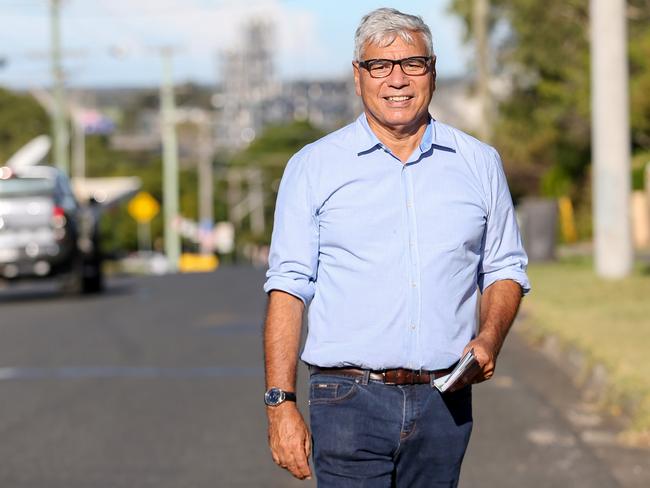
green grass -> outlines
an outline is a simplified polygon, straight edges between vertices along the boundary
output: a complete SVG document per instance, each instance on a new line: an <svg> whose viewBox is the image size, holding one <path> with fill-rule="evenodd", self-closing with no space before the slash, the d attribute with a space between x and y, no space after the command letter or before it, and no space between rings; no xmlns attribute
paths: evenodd
<svg viewBox="0 0 650 488"><path fill-rule="evenodd" d="M593 365L597 363L604 365L608 372L609 388L607 401L631 407L632 419L631 429L636 432L650 432L650 274L639 267L633 275L623 280L611 281L601 279L596 276L591 262L581 259L550 264L536 264L528 267L533 289L532 293L525 298L522 310L527 318L526 330L533 334L557 336L563 344L572 346L582 351Z"/></svg>

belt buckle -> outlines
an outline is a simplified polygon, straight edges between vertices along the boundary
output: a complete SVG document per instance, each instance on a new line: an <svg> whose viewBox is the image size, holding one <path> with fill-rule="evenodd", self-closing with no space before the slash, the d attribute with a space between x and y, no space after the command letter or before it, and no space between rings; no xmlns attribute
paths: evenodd
<svg viewBox="0 0 650 488"><path fill-rule="evenodd" d="M413 371L413 380L412 384L419 384L422 372L422 371L421 367L420 369L416 370Z"/></svg>
<svg viewBox="0 0 650 488"><path fill-rule="evenodd" d="M394 374L394 381L389 381L387 378L387 374L388 370L381 371L381 375L383 376L384 384L389 385L409 385L418 384L423 373L423 370L421 369L415 370L401 369L391 370Z"/></svg>

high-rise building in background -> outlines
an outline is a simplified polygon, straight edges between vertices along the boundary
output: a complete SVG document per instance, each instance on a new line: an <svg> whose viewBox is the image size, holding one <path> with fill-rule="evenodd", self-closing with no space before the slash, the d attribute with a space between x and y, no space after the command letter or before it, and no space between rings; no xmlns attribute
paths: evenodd
<svg viewBox="0 0 650 488"><path fill-rule="evenodd" d="M220 54L221 83L213 99L213 104L217 111L216 116L215 135L218 146L234 149L247 145L258 135L266 123L268 106L280 91L280 85L276 77L272 48L274 36L273 26L267 21L256 19L251 21L244 27L239 48L225 51Z"/></svg>
<svg viewBox="0 0 650 488"><path fill-rule="evenodd" d="M337 80L315 81L280 81L275 72L273 46L277 45L274 38L274 26L266 20L254 19L244 26L241 37L240 47L223 52L220 56L220 82L212 102L216 110L215 138L218 147L232 150L242 148L253 140L269 124L289 122L295 120L305 120L322 129L331 130L352 120L360 109L352 81Z"/></svg>

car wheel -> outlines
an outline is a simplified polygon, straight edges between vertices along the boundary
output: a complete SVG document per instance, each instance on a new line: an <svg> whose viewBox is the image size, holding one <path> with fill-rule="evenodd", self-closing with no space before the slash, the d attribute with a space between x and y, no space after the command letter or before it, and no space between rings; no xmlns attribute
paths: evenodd
<svg viewBox="0 0 650 488"><path fill-rule="evenodd" d="M83 263L81 259L75 259L72 269L65 275L64 275L61 289L64 294L69 295L79 295L84 293L84 276Z"/></svg>
<svg viewBox="0 0 650 488"><path fill-rule="evenodd" d="M84 271L82 281L82 293L86 294L103 292L104 284L102 265L101 261L97 260L93 260L93 262L88 262L84 263Z"/></svg>

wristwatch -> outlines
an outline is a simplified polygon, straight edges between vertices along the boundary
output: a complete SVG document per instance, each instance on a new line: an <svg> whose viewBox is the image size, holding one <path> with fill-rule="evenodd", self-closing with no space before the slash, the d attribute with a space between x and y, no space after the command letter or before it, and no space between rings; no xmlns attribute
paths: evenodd
<svg viewBox="0 0 650 488"><path fill-rule="evenodd" d="M291 401L296 402L296 394L293 392L288 392L276 387L272 387L265 392L264 399L265 404L272 407L277 406L286 401Z"/></svg>

